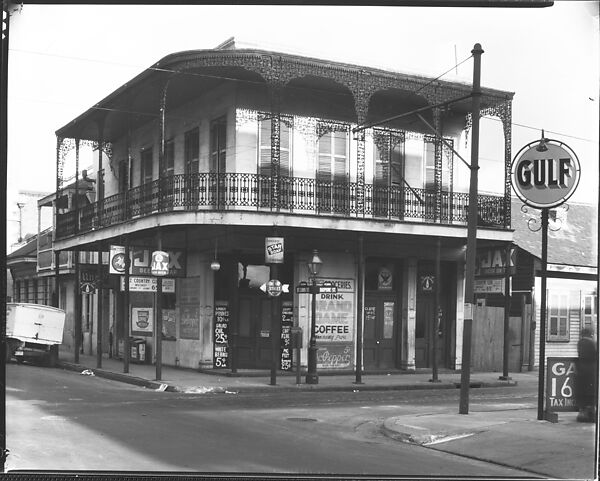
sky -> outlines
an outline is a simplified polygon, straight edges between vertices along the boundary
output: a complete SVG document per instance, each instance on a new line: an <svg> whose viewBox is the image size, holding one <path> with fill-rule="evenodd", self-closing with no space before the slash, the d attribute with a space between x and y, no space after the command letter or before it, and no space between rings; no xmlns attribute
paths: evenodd
<svg viewBox="0 0 600 481"><path fill-rule="evenodd" d="M260 48L418 74L471 84L473 60L454 66L469 57L475 42L483 46L481 86L514 92L512 139L513 156L527 143L539 139L543 128L547 137L565 142L577 155L582 165L582 178L572 200L598 204L599 61L598 2L558 0L549 8L392 7L383 6L167 5L16 5L10 21L8 97L7 234L14 236L19 190L53 192L56 185L56 131L159 59L177 51L214 48L230 37ZM502 169L502 148L481 142L480 161L481 168ZM486 129L501 131L501 124L493 120L482 121L482 135Z"/></svg>

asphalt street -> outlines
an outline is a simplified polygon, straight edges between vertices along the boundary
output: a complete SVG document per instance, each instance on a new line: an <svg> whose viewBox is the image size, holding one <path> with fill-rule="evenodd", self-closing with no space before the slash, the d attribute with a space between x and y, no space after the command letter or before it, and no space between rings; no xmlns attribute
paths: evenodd
<svg viewBox="0 0 600 481"><path fill-rule="evenodd" d="M279 473L357 475L462 476L537 477L535 473L416 445L399 442L383 434L381 427L386 418L405 414L428 415L447 411L449 404L458 406L458 392L454 390L367 392L334 392L218 394L191 394L159 392L75 372L27 365L8 364L7 371L6 409L8 456L6 470L152 471L220 473ZM491 406L536 406L533 394L515 387L505 389L481 389L471 395L471 410L484 410Z"/></svg>

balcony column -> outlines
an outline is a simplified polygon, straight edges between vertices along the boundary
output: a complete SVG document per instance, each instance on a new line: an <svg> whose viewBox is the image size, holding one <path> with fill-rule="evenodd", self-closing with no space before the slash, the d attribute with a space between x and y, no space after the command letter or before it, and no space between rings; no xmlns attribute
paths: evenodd
<svg viewBox="0 0 600 481"><path fill-rule="evenodd" d="M73 209L75 213L75 233L79 233L79 226L80 222L79 213L79 143L80 143L79 139L75 139L75 151L76 155L75 166L76 171L75 174L75 191L74 204Z"/></svg>
<svg viewBox="0 0 600 481"><path fill-rule="evenodd" d="M270 86L271 134L271 191L272 195L271 204L271 210L279 211L281 206L280 197L280 167L281 157L280 144L281 140L280 135L281 106L282 98L282 92L283 86L276 84Z"/></svg>
<svg viewBox="0 0 600 481"><path fill-rule="evenodd" d="M508 101L500 108L500 117L503 123L504 141L505 174L504 203L504 227L510 228L511 224L511 170L512 154L511 150L512 138L512 128L511 124L512 120L512 105L510 101Z"/></svg>
<svg viewBox="0 0 600 481"><path fill-rule="evenodd" d="M434 221L441 222L442 198L442 174L443 170L442 167L443 151L442 138L443 134L442 130L441 113L440 108L433 108L433 123L435 130L440 134L435 136L434 150L435 172L434 176L435 194L435 200Z"/></svg>
<svg viewBox="0 0 600 481"><path fill-rule="evenodd" d="M365 130L363 129L355 133L355 139L357 142L357 162L356 185L356 215L364 217L365 211ZM355 92L355 107L357 114L357 119L358 125L362 125L366 123L368 110L368 105L372 92L368 90L364 82L359 82Z"/></svg>
<svg viewBox="0 0 600 481"><path fill-rule="evenodd" d="M158 169L158 210L162 212L163 202L163 180L165 172L164 171L165 143L165 116L167 92L172 76L170 76L165 82L162 88L161 93L159 109L159 146Z"/></svg>

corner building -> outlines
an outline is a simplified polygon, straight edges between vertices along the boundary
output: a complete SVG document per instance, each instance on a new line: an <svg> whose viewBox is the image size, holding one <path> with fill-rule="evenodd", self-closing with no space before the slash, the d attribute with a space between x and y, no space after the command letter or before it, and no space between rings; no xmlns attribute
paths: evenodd
<svg viewBox="0 0 600 481"><path fill-rule="evenodd" d="M80 175L79 149L93 147L97 189L93 202L56 209L55 251L108 251L128 245L132 262L129 293L113 267L98 291L109 301L113 350L123 356L124 340L131 335L144 339L151 359L160 341L163 364L205 369L269 369L274 356L280 357L280 368L290 369L295 362L289 349L289 328L302 327L301 365L306 367L311 321L311 295L295 292L301 282L311 282L306 265L316 248L323 263L316 282L333 281L339 291L315 296L318 370L355 370L358 354L364 371L425 368L432 366L432 337L437 335L437 366L459 370L461 363L469 172L457 154L469 160L471 85L275 52L237 48L232 39L216 49L179 52L168 55L57 131L57 190L59 194L67 178ZM497 195L478 195L478 246L510 243L511 92L482 88L481 113L501 121L498 158L503 160L503 176L497 177ZM171 254L170 274L162 280L162 337L156 340L156 301L149 270L149 255L160 247ZM265 264L265 238L283 238L283 264ZM271 299L260 287L274 277L291 288ZM101 315L93 332L107 330ZM419 113L387 121L381 121L413 110ZM68 171L71 156L75 156L75 171ZM442 134L444 141L434 134L429 125ZM221 269L210 269L216 259Z"/></svg>

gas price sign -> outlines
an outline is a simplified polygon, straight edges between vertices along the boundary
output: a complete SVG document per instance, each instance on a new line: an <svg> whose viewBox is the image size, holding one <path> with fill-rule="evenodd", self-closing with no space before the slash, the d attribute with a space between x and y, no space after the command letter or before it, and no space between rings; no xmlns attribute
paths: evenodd
<svg viewBox="0 0 600 481"><path fill-rule="evenodd" d="M552 357L547 359L546 411L558 412L561 411L576 411L575 395L574 391L575 375L575 366L576 358L554 358Z"/></svg>

